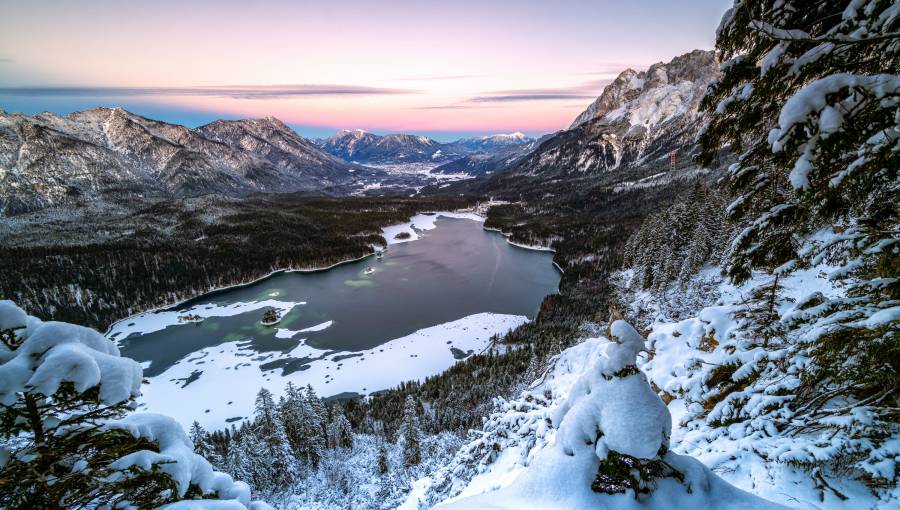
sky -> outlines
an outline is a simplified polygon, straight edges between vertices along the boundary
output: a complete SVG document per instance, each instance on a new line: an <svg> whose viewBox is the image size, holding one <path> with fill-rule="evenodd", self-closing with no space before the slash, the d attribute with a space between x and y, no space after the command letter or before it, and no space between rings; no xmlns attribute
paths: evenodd
<svg viewBox="0 0 900 510"><path fill-rule="evenodd" d="M192 127L220 118L276 116L305 136L327 136L342 128L423 134L442 140L494 133L523 132L534 136L565 128L625 68L641 69L695 49L713 49L715 29L730 0L434 1L175 1L24 1L0 0L0 110L30 114L46 111L62 114L98 106L120 106L139 114Z"/></svg>

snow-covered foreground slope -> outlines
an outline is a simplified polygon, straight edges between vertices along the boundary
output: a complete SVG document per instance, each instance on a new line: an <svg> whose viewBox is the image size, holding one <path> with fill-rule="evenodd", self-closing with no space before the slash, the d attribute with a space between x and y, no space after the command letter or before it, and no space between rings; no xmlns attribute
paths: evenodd
<svg viewBox="0 0 900 510"><path fill-rule="evenodd" d="M897 508L900 492L896 489L876 495L868 488L840 473L790 461L800 451L814 456L818 448L828 447L815 435L786 437L771 428L769 436L738 427L712 427L697 419L690 419L690 406L685 392L724 359L722 354L708 346L712 337L724 341L737 325L733 313L748 289L760 282L753 281L739 288L719 281L716 292L718 304L700 309L694 317L678 321L666 320L665 307L648 294L632 294L634 309L642 309L648 334L647 351L638 355L637 365L659 396L664 396L672 421L669 464L686 474L684 478L702 489L688 493L674 478L661 478L655 491L637 501L631 493L610 495L591 492L591 482L597 472L596 456L565 455L566 422L559 422L560 411L572 406L573 395L584 394L584 379L597 371L598 360L607 360L612 345L606 337L589 338L557 355L544 375L513 401L497 400L497 410L460 450L452 462L432 476L417 481L403 509L435 506L457 509L497 508L540 509L625 508L767 508L769 504L749 494L792 508L852 509ZM621 400L614 410L595 406L592 414L616 413L625 431L636 433L653 414L642 411L633 397L622 401L623 387L605 387L608 398ZM820 274L824 267L794 273L784 283L789 299L818 291L827 294L841 291L828 285ZM889 458L872 460L885 469L896 463ZM714 279L714 271L708 270L704 277Z"/></svg>

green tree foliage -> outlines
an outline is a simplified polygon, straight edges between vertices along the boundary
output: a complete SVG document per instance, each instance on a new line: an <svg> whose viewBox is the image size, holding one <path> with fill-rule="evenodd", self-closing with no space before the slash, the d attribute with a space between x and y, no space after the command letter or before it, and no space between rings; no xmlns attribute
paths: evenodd
<svg viewBox="0 0 900 510"><path fill-rule="evenodd" d="M404 407L403 419L400 430L403 452L403 458L404 466L408 468L418 465L421 461L420 433L415 399L412 395L408 395L405 402Z"/></svg>
<svg viewBox="0 0 900 510"><path fill-rule="evenodd" d="M900 296L900 227L898 223L900 146L900 22L896 2L885 0L808 2L767 0L738 2L723 18L716 41L724 73L704 99L701 107L712 115L702 140L704 162L711 164L720 148L728 144L739 158L729 169L728 182L736 197L728 211L746 227L737 235L727 272L737 283L748 279L754 269L785 274L798 268L829 264L829 277L846 289L843 296L811 295L801 300L785 322L792 340L791 354L810 359L791 407L799 414L789 424L793 431L833 430L847 432L846 442L835 439L827 460L860 469L874 484L895 482L897 475L876 467L894 455L882 449L883 441L898 431L900 392L900 337L898 331ZM844 405L826 405L843 397Z"/></svg>

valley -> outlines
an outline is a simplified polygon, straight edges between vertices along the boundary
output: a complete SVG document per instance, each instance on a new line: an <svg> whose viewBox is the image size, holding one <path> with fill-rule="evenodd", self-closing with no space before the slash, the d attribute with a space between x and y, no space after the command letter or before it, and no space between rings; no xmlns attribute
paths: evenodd
<svg viewBox="0 0 900 510"><path fill-rule="evenodd" d="M900 261L898 170L900 166L900 10L894 2L830 0L812 5L743 1L711 13L692 3L655 6L675 28L657 26L627 3L608 10L589 2L459 10L461 6L305 5L279 21L270 12L186 6L170 40L153 39L198 85L0 86L0 508L211 510L469 510L747 510L888 510L900 505ZM136 75L168 68L156 56L132 52L127 59L99 55ZM16 60L0 54L0 64L35 77ZM230 18L240 19L240 30L218 32ZM321 82L273 85L311 76ZM89 25L95 17L69 13Z"/></svg>

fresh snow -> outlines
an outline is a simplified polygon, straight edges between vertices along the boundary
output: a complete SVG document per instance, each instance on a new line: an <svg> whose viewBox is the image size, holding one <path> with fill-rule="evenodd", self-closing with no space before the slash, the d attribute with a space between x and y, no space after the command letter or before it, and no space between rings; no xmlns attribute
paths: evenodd
<svg viewBox="0 0 900 510"><path fill-rule="evenodd" d="M591 339L560 354L551 372L524 395L525 399L540 392L558 396L564 403L551 411L537 407L531 413L538 420L492 421L510 428L502 437L532 436L532 452L525 456L520 445L501 452L499 458L483 466L484 471L468 484L485 492L467 497L466 491L436 508L445 509L517 509L567 510L592 508L617 509L650 509L695 508L740 510L785 508L737 489L716 475L695 459L668 451L663 458L668 465L683 474L683 483L674 478L659 478L651 494L638 499L632 494L604 494L591 491L591 485L600 463L611 449L641 458L655 458L671 429L671 418L666 407L650 387L643 372L619 377L612 375L635 362L638 352L644 349L643 339L627 322L615 321L610 329L613 340ZM558 429L554 431L526 425L543 423L549 415ZM528 406L507 406L507 416L515 416ZM410 496L422 501L429 490L420 488ZM572 385L573 371L581 374Z"/></svg>
<svg viewBox="0 0 900 510"><path fill-rule="evenodd" d="M0 404L13 405L24 391L52 397L63 383L71 383L77 391L81 392L99 386L99 399L105 405L116 405L141 393L143 369L136 361L121 356L114 342L92 329L62 322L44 322L30 316L10 301L0 299L0 329L10 329L21 344L14 351L0 344ZM204 495L219 498L215 501L197 499L185 504L168 505L168 508L266 510L272 508L264 503L251 501L251 491L245 483L234 481L229 475L215 471L206 459L194 453L193 446L181 426L170 417L156 414L134 413L123 418L98 422L97 426L102 429L126 431L136 438L145 439L157 447L158 451L138 450L115 460L110 464L112 481L130 476L130 468L156 469L170 476L175 482L179 496L185 496L191 485L196 485ZM64 433L66 426L64 421L57 424L56 433Z"/></svg>

